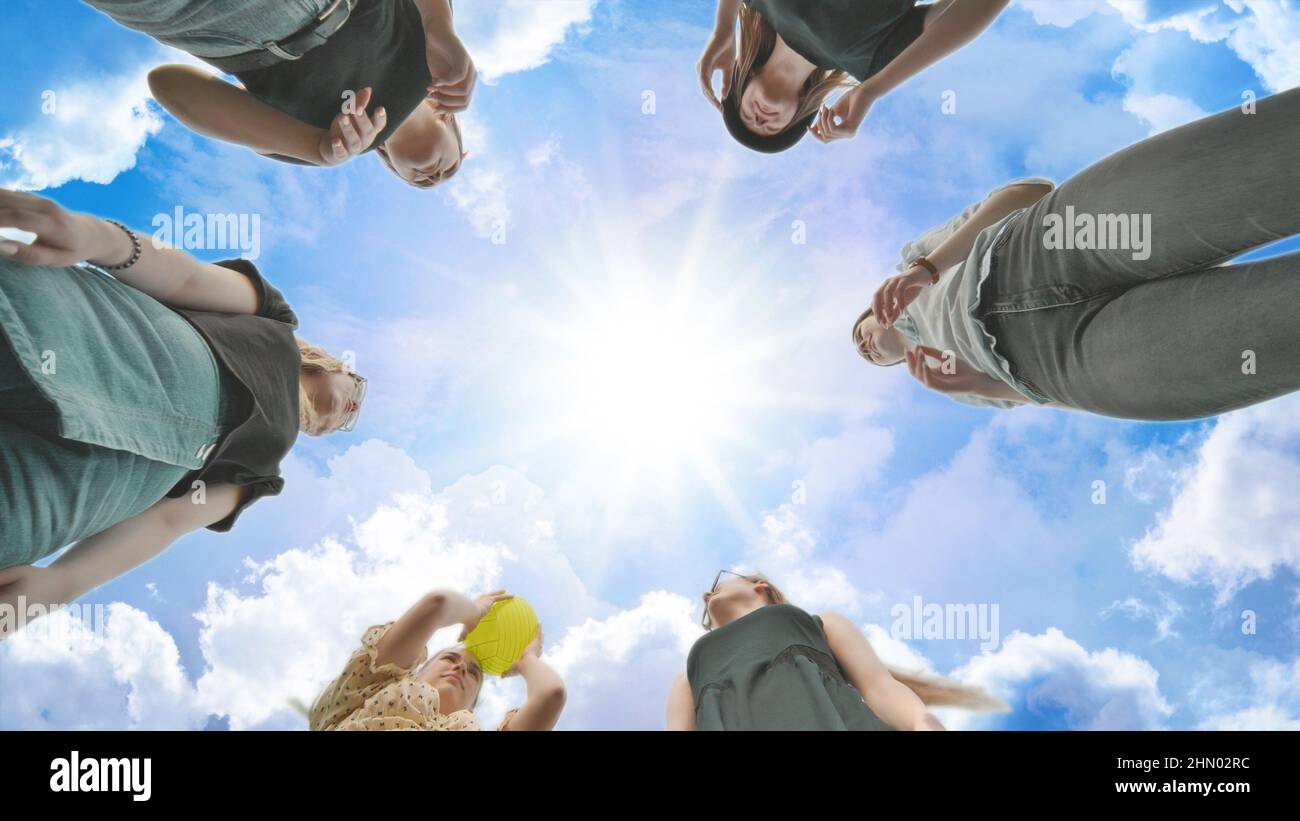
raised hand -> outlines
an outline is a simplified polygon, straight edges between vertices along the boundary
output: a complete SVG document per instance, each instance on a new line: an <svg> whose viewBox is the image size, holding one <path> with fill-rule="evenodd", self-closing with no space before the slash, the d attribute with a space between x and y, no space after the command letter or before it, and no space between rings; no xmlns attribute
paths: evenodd
<svg viewBox="0 0 1300 821"><path fill-rule="evenodd" d="M701 89L705 97L713 106L721 111L722 101L730 94L736 55L736 43L734 27L714 31L697 65L697 69ZM713 75L721 71L722 77L720 96L715 94L713 87Z"/></svg>
<svg viewBox="0 0 1300 821"><path fill-rule="evenodd" d="M373 95L373 88L365 87L356 95L349 110L342 111L333 120L330 126L321 136L319 148L322 165L331 166L341 164L362 153L368 149L387 124L386 110L381 107L375 110L373 118L366 111Z"/></svg>
<svg viewBox="0 0 1300 821"><path fill-rule="evenodd" d="M833 105L824 105L809 130L815 138L824 143L855 137L874 99L864 91L861 85L843 94Z"/></svg>

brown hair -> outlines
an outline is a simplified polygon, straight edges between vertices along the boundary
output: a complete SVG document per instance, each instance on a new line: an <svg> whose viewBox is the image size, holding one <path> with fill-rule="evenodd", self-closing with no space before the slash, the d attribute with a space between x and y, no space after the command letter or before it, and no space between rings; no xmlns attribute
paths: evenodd
<svg viewBox="0 0 1300 821"><path fill-rule="evenodd" d="M733 70L733 82L728 96L734 99L734 105L738 111L745 90L754 73L766 63L775 46L777 34L774 28L763 18L763 14L742 3L739 15L739 46ZM801 91L799 105L786 130L818 111L828 96L837 88L854 84L847 72L836 69L825 69L819 67L812 72Z"/></svg>
<svg viewBox="0 0 1300 821"><path fill-rule="evenodd" d="M295 336L301 359L301 374L314 374L354 373L346 364L323 349ZM318 421L316 410L300 379L299 386L299 428L310 435L317 436L333 432L332 430L315 431Z"/></svg>
<svg viewBox="0 0 1300 821"><path fill-rule="evenodd" d="M948 706L981 711L1006 712L1010 709L1006 704L986 693L983 689L960 684L940 677L902 670L886 664L892 677L909 688L928 706ZM768 604L787 604L789 599L763 574L740 576L749 582L766 584Z"/></svg>

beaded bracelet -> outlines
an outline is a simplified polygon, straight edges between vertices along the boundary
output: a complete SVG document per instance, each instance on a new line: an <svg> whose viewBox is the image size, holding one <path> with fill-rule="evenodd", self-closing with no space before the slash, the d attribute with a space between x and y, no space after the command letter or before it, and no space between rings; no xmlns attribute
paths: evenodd
<svg viewBox="0 0 1300 821"><path fill-rule="evenodd" d="M131 267L138 262L142 254L142 245L138 235L122 223L109 219L106 222L116 226L126 233L133 245L133 252L130 258L126 262L115 265L99 265L97 266L107 271L119 271L127 269Z"/></svg>

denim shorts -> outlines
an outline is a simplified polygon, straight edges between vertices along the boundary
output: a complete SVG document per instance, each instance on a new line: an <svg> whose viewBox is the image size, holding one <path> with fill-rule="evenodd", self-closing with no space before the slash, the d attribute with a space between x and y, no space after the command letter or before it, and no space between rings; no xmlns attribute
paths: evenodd
<svg viewBox="0 0 1300 821"><path fill-rule="evenodd" d="M163 43L201 58L220 58L263 48L265 44L281 40L298 31L333 5L334 0L85 0L88 4L110 16L119 24L146 34Z"/></svg>

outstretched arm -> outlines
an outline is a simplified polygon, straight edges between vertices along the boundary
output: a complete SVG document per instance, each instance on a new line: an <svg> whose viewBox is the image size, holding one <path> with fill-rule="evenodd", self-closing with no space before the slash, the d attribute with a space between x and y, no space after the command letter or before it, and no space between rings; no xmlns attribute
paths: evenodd
<svg viewBox="0 0 1300 821"><path fill-rule="evenodd" d="M18 610L21 597L26 605L41 604L47 606L71 603L98 587L155 557L181 536L219 521L234 511L242 497L242 488L232 485L217 485L207 489L203 503L196 502L189 494L176 498L164 498L143 512L81 541L67 550L54 562L46 567L24 566L0 571L0 612L6 604ZM5 621L0 618L0 638L5 638Z"/></svg>
<svg viewBox="0 0 1300 821"><path fill-rule="evenodd" d="M1009 0L946 0L929 8L922 33L881 70L862 83L864 93L877 100L920 72L964 46L984 31L1008 5Z"/></svg>
<svg viewBox="0 0 1300 821"><path fill-rule="evenodd" d="M542 637L540 626L538 636L525 650L523 655L505 675L521 675L526 683L527 694L525 703L514 714L503 729L513 731L545 731L553 729L563 710L566 700L566 693L562 679L556 671L540 658L542 647Z"/></svg>
<svg viewBox="0 0 1300 821"><path fill-rule="evenodd" d="M874 103L904 82L963 46L979 35L1007 5L1010 0L940 0L928 7L920 35L883 68L844 94L833 104L823 106L809 131L820 141L827 142L854 137Z"/></svg>
<svg viewBox="0 0 1300 821"><path fill-rule="evenodd" d="M862 695L867 706L888 725L899 730L930 730L943 728L913 691L893 677L877 656L865 636L847 619L837 614L822 614L824 630L833 655L851 682Z"/></svg>
<svg viewBox="0 0 1300 821"><path fill-rule="evenodd" d="M0 227L17 228L38 235L31 245L0 239L0 253L28 264L57 267L88 261L100 265L114 265L124 263L131 258L134 248L130 238L120 228L92 215L68 211L53 201L32 195L0 189ZM148 232L140 233L141 255L136 263L124 270L113 272L119 280L173 307L228 313L253 314L260 310L258 289L247 277L230 269L201 262L182 250L155 246Z"/></svg>
<svg viewBox="0 0 1300 821"><path fill-rule="evenodd" d="M512 597L504 591L496 591L473 600L454 590L435 590L424 595L401 616L385 634L377 646L377 665L394 663L401 667L410 667L417 662L428 641L437 630L455 624L462 624L466 633L474 628L493 603Z"/></svg>
<svg viewBox="0 0 1300 821"><path fill-rule="evenodd" d="M697 729L695 718L695 707L687 675L683 673L677 676L672 685L669 696L667 707L667 730L692 731Z"/></svg>
<svg viewBox="0 0 1300 821"><path fill-rule="evenodd" d="M194 131L208 137L245 146L260 153L288 156L315 165L323 164L321 149L323 130L306 124L256 99L246 91L194 66L171 64L156 67L148 75L149 86L155 99L177 119Z"/></svg>
<svg viewBox="0 0 1300 821"><path fill-rule="evenodd" d="M455 31L451 0L414 0L422 20L425 34L426 59L432 81L427 94L442 112L452 113L464 112L471 103L477 79L477 72L473 61Z"/></svg>
<svg viewBox="0 0 1300 821"><path fill-rule="evenodd" d="M1029 207L1051 191L1051 186L1037 183L1022 183L1003 188L993 193L980 204L970 218L933 250L927 258L941 274L966 259L980 233L1017 210ZM878 289L873 299L872 312L883 326L889 327L924 288L932 284L931 275L926 269L915 265L906 272L887 279Z"/></svg>

